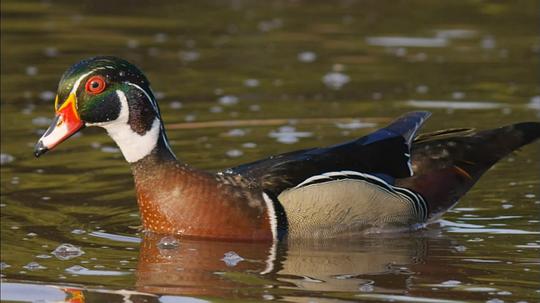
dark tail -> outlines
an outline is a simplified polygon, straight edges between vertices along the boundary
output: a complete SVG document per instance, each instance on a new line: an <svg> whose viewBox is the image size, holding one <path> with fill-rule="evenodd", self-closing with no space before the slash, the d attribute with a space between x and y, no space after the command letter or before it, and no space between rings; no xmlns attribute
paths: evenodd
<svg viewBox="0 0 540 303"><path fill-rule="evenodd" d="M452 207L478 180L491 166L510 153L524 145L528 144L540 137L540 122L524 122L495 129L477 132L469 129L460 129L448 130L419 136L413 143L412 154L413 177L396 180L396 185L411 189L422 194L430 207L429 215L431 219L436 217Z"/></svg>

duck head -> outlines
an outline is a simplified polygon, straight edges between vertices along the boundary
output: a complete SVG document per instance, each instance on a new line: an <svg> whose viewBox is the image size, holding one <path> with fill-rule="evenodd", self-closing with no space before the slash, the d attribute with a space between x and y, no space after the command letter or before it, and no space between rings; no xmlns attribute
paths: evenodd
<svg viewBox="0 0 540 303"><path fill-rule="evenodd" d="M125 60L114 57L94 57L80 62L69 68L63 75L60 81L54 107L56 115L48 129L39 140L35 147L34 155L38 157L55 147L86 126L98 126L106 129L109 134L116 142L128 162L136 162L152 152L159 144L165 145L171 154L161 119L159 109L149 85L149 81L139 69Z"/></svg>

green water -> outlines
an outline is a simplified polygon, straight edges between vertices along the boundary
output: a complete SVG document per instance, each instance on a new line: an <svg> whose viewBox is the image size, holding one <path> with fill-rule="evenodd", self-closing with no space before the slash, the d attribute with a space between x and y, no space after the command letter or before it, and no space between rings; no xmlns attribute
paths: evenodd
<svg viewBox="0 0 540 303"><path fill-rule="evenodd" d="M126 58L144 69L158 97L172 147L180 158L197 167L213 171L294 149L332 144L366 134L404 112L421 109L435 113L425 127L426 131L451 127L488 128L519 121L540 119L540 46L537 1L258 1L2 1L1 6L1 223L2 301L143 302L259 301L270 300L300 302L391 301L426 302L540 302L540 143L535 143L496 164L441 222L417 233L367 238L349 243L340 242L271 244L223 243L180 239L176 249L160 248L161 237L141 234L136 227L140 225L129 167L103 130L88 128L38 160L32 157L33 146L53 116L53 100L59 78L67 67L85 57L108 54ZM80 248L85 254L65 260L50 253L64 242Z"/></svg>

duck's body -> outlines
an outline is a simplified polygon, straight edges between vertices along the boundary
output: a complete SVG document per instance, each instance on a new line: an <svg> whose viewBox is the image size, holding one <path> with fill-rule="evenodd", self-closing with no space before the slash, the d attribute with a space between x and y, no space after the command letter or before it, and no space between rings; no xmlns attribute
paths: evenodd
<svg viewBox="0 0 540 303"><path fill-rule="evenodd" d="M415 138L417 131L429 116L428 112L417 112L406 114L385 128L362 138L330 147L309 149L280 155L213 174L195 169L177 160L168 144L159 110L145 77L138 69L121 59L110 57L97 57L78 63L65 73L60 83L58 95L64 102L57 110L57 117L36 147L36 157L52 148L85 125L96 125L105 128L119 146L125 158L131 164L141 216L144 228L153 232L205 238L240 240L273 240L285 238L323 238L348 237L384 229L408 229L415 228L442 214L456 203L490 166L510 152L540 137L540 122L521 123L489 131L455 130L443 131Z"/></svg>

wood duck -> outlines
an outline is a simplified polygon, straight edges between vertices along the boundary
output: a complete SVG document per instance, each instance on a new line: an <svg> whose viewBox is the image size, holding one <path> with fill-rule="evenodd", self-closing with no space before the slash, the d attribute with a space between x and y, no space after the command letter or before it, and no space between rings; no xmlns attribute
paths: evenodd
<svg viewBox="0 0 540 303"><path fill-rule="evenodd" d="M69 68L61 78L55 102L56 117L35 146L35 157L40 156L86 126L103 127L117 144L125 158L131 165L143 227L151 232L192 237L234 240L266 241L297 238L331 238L352 237L370 233L391 230L415 229L436 218L454 205L493 164L512 151L540 137L540 122L519 123L491 130L453 129L416 136L418 130L431 114L423 111L407 113L387 126L359 139L327 147L306 149L278 155L213 174L196 169L178 160L169 145L158 105L145 75L135 66L122 59L113 57L94 57L80 62Z"/></svg>

